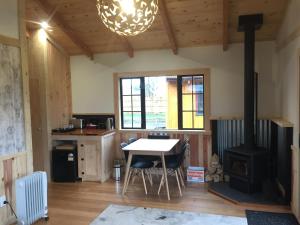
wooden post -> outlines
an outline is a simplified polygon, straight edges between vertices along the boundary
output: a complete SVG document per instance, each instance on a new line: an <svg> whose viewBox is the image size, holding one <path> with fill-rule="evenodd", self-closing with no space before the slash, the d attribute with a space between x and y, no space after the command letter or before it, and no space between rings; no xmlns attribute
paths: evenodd
<svg viewBox="0 0 300 225"><path fill-rule="evenodd" d="M226 51L228 49L229 41L229 0L223 0L223 51Z"/></svg>
<svg viewBox="0 0 300 225"><path fill-rule="evenodd" d="M25 0L18 0L18 6L19 28L20 51L21 55L21 67L23 82L23 98L24 110L25 132L25 137L27 156L27 173L33 172L32 141L31 121L30 102L29 84L28 61L28 53L26 33L25 12Z"/></svg>

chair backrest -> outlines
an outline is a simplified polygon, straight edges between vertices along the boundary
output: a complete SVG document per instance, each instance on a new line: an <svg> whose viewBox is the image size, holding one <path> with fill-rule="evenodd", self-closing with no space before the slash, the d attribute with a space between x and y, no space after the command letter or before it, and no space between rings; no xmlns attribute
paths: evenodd
<svg viewBox="0 0 300 225"><path fill-rule="evenodd" d="M121 149L127 146L129 144L125 142L122 142L120 145L120 147Z"/></svg>
<svg viewBox="0 0 300 225"><path fill-rule="evenodd" d="M179 151L177 159L180 164L182 164L182 162L183 162L186 150L187 150L188 144L189 143L185 142L183 143L182 144L180 149L180 153Z"/></svg>
<svg viewBox="0 0 300 225"><path fill-rule="evenodd" d="M181 151L187 143L188 142L182 141L180 144L180 153Z"/></svg>
<svg viewBox="0 0 300 225"><path fill-rule="evenodd" d="M170 139L170 136L166 133L152 133L148 134L148 139Z"/></svg>
<svg viewBox="0 0 300 225"><path fill-rule="evenodd" d="M120 145L121 150L124 152L125 161L127 162L128 157L129 153L128 151L122 149L128 145L128 143L124 142L123 141Z"/></svg>
<svg viewBox="0 0 300 225"><path fill-rule="evenodd" d="M136 141L138 139L136 138L132 137L128 139L128 143L130 144Z"/></svg>

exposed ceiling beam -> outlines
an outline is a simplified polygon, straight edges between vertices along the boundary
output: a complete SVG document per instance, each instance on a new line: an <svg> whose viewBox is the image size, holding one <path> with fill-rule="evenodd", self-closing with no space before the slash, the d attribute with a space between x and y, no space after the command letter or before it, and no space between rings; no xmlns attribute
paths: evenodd
<svg viewBox="0 0 300 225"><path fill-rule="evenodd" d="M77 36L62 18L56 11L55 8L53 11L53 9L47 1L48 0L35 0L35 1L44 12L50 17L52 16L52 21L69 37L84 53L86 55L90 58L93 59L93 54L92 52L86 44ZM53 12L56 12L54 15Z"/></svg>
<svg viewBox="0 0 300 225"><path fill-rule="evenodd" d="M174 54L176 54L178 53L178 49L176 40L170 21L169 16L167 11L166 4L164 0L159 0L159 9L161 18L166 32L168 36L169 41L171 46L171 48Z"/></svg>
<svg viewBox="0 0 300 225"><path fill-rule="evenodd" d="M223 28L222 37L223 47L223 51L226 51L228 49L229 43L229 0L223 0L223 7L222 5L223 11Z"/></svg>
<svg viewBox="0 0 300 225"><path fill-rule="evenodd" d="M134 50L128 39L124 37L123 40L124 46L126 50L129 57L132 58L134 57Z"/></svg>
<svg viewBox="0 0 300 225"><path fill-rule="evenodd" d="M122 44L123 45L125 50L130 58L133 58L134 56L134 50L131 44L128 39L129 38L123 37L125 36L120 36L117 34L113 32L111 32L115 34L117 38Z"/></svg>
<svg viewBox="0 0 300 225"><path fill-rule="evenodd" d="M51 20L58 10L61 5L62 4L60 4L56 5L56 6L53 10L51 14L50 14L48 19L47 22L51 21Z"/></svg>
<svg viewBox="0 0 300 225"><path fill-rule="evenodd" d="M286 0L285 2L284 9L282 11L281 16L281 20L279 24L278 25L276 35L275 33L276 42L278 42L278 38L280 30L283 25L283 24L288 12L288 6L290 5L291 1L292 0Z"/></svg>

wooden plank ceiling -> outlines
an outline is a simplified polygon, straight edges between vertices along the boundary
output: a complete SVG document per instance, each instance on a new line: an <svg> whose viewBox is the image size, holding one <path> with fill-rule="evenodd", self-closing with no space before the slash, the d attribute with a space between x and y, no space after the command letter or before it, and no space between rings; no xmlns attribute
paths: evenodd
<svg viewBox="0 0 300 225"><path fill-rule="evenodd" d="M238 16L245 14L264 13L264 24L261 30L257 32L256 38L260 41L273 40L275 39L283 16L285 7L288 1L284 0L160 0L160 7L159 14L150 29L143 33L134 37L122 38L108 30L102 23L98 17L96 6L96 0L27 0L26 10L27 20L39 22L51 18L50 23L54 30L48 33L71 55L84 54L92 58L92 54L108 52L127 52L130 57L133 57L133 52L137 50L156 49L163 49L170 48L176 55L178 48L186 47L202 46L213 45L223 45L224 50L228 49L228 44L235 43L243 41L243 35L237 31ZM39 28L36 24L29 22L27 24L29 30Z"/></svg>

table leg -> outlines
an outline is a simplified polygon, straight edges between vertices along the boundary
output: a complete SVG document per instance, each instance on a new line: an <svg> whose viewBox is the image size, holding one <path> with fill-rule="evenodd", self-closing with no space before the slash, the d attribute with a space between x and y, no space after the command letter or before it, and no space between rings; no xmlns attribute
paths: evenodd
<svg viewBox="0 0 300 225"><path fill-rule="evenodd" d="M177 170L175 170L175 174L176 178L179 191L180 195L181 197L182 195L182 193L180 185L181 185L179 179L178 175Z"/></svg>
<svg viewBox="0 0 300 225"><path fill-rule="evenodd" d="M130 150L129 153L129 154L126 166L126 170L124 182L123 187L122 195L124 195L126 190L126 185L128 181L128 176L131 163L132 159L132 154Z"/></svg>
<svg viewBox="0 0 300 225"><path fill-rule="evenodd" d="M165 161L164 153L161 154L162 166L164 175L166 186L166 188L168 200L170 200L169 186L168 186L167 171Z"/></svg>
<svg viewBox="0 0 300 225"><path fill-rule="evenodd" d="M146 196L147 194L147 190L146 183L144 175L144 172L142 168L141 173L143 182L145 191Z"/></svg>
<svg viewBox="0 0 300 225"><path fill-rule="evenodd" d="M164 177L163 175L162 175L159 187L158 192L158 196L160 193L161 188L163 185L164 179L163 181Z"/></svg>
<svg viewBox="0 0 300 225"><path fill-rule="evenodd" d="M124 189L125 187L125 192L127 192L127 189L129 184L133 169L129 168L129 174L127 180L127 182L123 185L125 185Z"/></svg>

